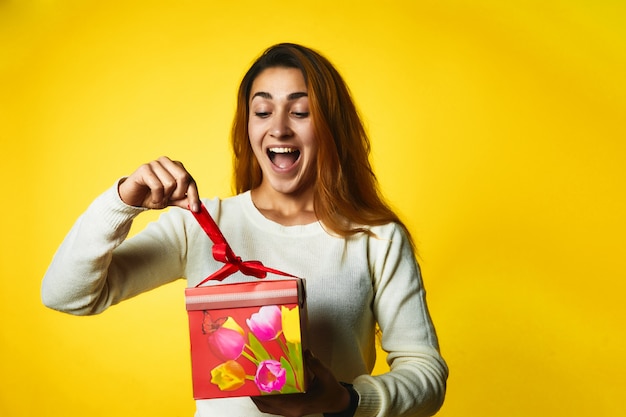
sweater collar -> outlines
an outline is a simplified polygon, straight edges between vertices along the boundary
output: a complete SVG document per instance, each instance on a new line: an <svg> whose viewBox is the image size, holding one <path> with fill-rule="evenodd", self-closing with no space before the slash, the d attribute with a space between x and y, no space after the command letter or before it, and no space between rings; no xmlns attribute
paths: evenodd
<svg viewBox="0 0 626 417"><path fill-rule="evenodd" d="M255 224L262 229L269 233L291 236L301 236L318 234L324 232L324 230L320 222L318 221L308 224L302 225L284 226L267 218L257 209L252 200L250 191L247 191L239 195L243 201L243 207L245 215Z"/></svg>

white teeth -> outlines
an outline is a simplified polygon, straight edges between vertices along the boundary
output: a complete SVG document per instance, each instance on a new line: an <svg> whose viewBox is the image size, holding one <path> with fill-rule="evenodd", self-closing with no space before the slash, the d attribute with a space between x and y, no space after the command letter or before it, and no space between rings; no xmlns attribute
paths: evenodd
<svg viewBox="0 0 626 417"><path fill-rule="evenodd" d="M296 149L284 147L279 147L275 148L269 148L269 151L275 153L285 154L286 153L292 153L297 151Z"/></svg>

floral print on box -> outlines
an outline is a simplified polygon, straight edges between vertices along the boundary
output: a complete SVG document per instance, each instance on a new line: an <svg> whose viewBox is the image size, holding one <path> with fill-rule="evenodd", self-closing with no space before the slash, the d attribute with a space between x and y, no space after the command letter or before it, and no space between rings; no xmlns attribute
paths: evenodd
<svg viewBox="0 0 626 417"><path fill-rule="evenodd" d="M247 381L253 381L261 394L303 392L304 385L302 351L300 332L300 313L297 305L291 308L285 306L268 305L260 307L251 313L244 323L238 322L231 316L214 318L210 310L203 310L202 332L206 337L210 351L222 362L210 369L210 382L225 392L233 392L243 387ZM247 374L244 364L247 360L246 368L256 370Z"/></svg>

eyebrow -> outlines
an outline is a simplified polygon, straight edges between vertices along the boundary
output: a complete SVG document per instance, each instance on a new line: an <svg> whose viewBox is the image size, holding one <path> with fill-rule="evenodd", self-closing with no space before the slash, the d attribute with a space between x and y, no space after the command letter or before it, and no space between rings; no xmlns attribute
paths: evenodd
<svg viewBox="0 0 626 417"><path fill-rule="evenodd" d="M305 92L295 92L288 95L287 98L290 101L298 99L302 97L308 97L308 94ZM271 100L273 98L271 94L267 92L257 92L252 96L251 101L256 97L260 97L262 98Z"/></svg>

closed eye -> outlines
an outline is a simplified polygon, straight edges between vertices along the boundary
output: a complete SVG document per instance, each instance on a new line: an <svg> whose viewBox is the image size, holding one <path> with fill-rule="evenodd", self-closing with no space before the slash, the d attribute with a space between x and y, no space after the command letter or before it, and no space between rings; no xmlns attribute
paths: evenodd
<svg viewBox="0 0 626 417"><path fill-rule="evenodd" d="M261 118L265 118L269 117L270 113L271 112L254 112L255 116Z"/></svg>

